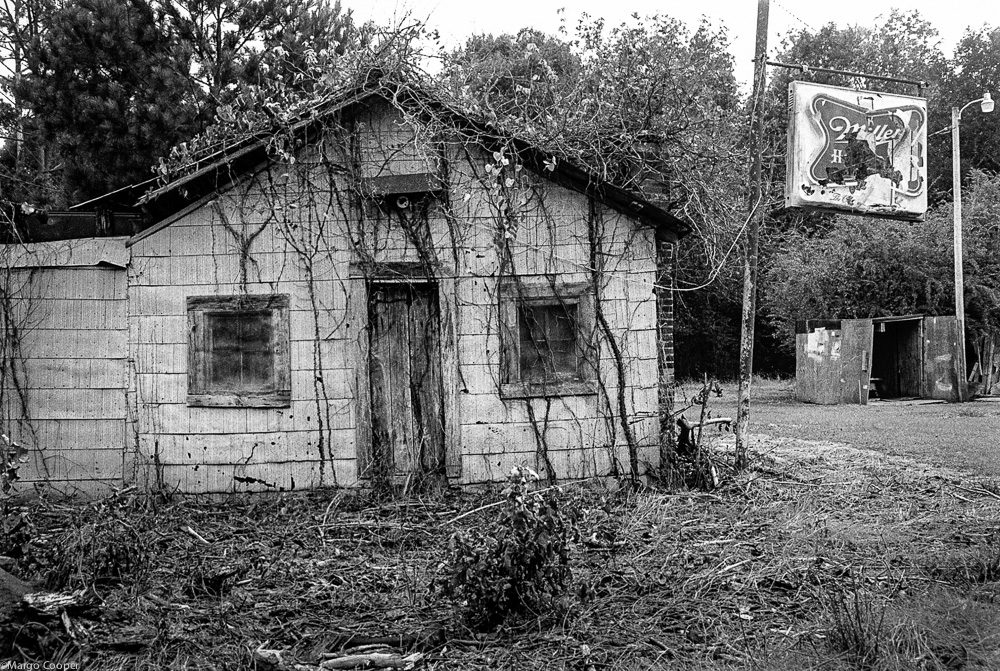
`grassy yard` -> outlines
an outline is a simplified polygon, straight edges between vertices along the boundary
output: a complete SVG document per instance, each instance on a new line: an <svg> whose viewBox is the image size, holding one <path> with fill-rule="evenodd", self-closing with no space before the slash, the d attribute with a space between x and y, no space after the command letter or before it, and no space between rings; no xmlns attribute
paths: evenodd
<svg viewBox="0 0 1000 671"><path fill-rule="evenodd" d="M423 655L412 659L418 669L518 669L600 671L633 669L809 671L1000 670L1000 484L984 428L998 422L993 405L917 406L879 404L864 408L803 406L790 401L787 384L769 383L758 386L751 469L738 475L722 469L723 484L713 492L636 490L609 481L569 483L549 493L574 529L566 557L572 573L561 596L485 629L470 625L462 599L449 598L439 587L455 575L450 546L458 536L484 552L505 534L502 514L510 504L498 487L479 491L433 490L406 499L338 490L268 496L236 494L224 500L194 497L138 498L127 495L87 503L34 499L20 508L6 503L1 553L15 558L14 572L44 588L75 594L80 605L49 615L25 612L15 624L0 625L0 661L79 663L79 669L274 669L254 658L258 647L283 651L286 669L319 669L326 657L346 650ZM709 434L720 463L730 460L731 435ZM716 415L732 412L736 395L729 390L712 404ZM357 648L381 637L395 637L396 643Z"/></svg>
<svg viewBox="0 0 1000 671"><path fill-rule="evenodd" d="M794 380L755 380L752 393L751 432L766 436L841 443L890 455L911 457L916 461L1000 479L1000 400L981 400L960 404L889 401L874 401L868 405L820 405L801 403L794 399ZM735 417L737 390L734 384L723 385L723 397L712 400L710 407L716 415ZM698 385L690 383L682 386L682 396L691 397L698 391Z"/></svg>

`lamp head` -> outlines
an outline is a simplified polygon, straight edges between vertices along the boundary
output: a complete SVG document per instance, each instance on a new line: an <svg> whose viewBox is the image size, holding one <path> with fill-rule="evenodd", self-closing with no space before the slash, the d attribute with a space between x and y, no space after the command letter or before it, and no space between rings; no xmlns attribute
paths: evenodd
<svg viewBox="0 0 1000 671"><path fill-rule="evenodd" d="M994 108L994 102L989 92L985 92L981 101L981 108L982 112L987 113L993 112Z"/></svg>

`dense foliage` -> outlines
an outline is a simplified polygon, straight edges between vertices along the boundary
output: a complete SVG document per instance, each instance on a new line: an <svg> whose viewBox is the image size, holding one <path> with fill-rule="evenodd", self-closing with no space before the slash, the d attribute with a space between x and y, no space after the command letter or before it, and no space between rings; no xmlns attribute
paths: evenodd
<svg viewBox="0 0 1000 671"><path fill-rule="evenodd" d="M920 313L935 315L955 314L952 245L953 218L950 202L933 208L924 222L905 222L871 218L837 217L825 233L791 232L784 238L769 270L763 302L770 322L784 335L781 341L786 348L793 347L795 320L902 315ZM1000 247L1000 176L976 171L963 201L964 264L967 329L972 340L1000 329L1000 262L995 251Z"/></svg>
<svg viewBox="0 0 1000 671"><path fill-rule="evenodd" d="M510 475L501 510L495 521L484 528L454 533L450 539L448 556L438 580L440 590L460 605L467 623L478 629L492 629L510 616L545 613L559 606L558 601L567 591L572 574L569 557L569 546L576 533L572 515L563 511L555 492L544 493L532 490L539 479L536 473L525 467L515 467Z"/></svg>
<svg viewBox="0 0 1000 671"><path fill-rule="evenodd" d="M574 30L552 38L527 29L514 36L477 36L450 56L441 81L463 106L484 115L509 131L585 165L607 179L633 189L673 211L696 229L680 249L677 310L678 372L686 376L733 365L738 327L741 275L737 240L745 220L744 194L747 157L742 141L745 122L726 31L704 21L692 31L674 19L659 15L611 28L599 20L581 20Z"/></svg>
<svg viewBox="0 0 1000 671"><path fill-rule="evenodd" d="M586 16L552 36L527 28L514 35L477 35L450 52L420 22L406 21L396 27L354 26L349 12L326 0L128 0L3 0L0 15L0 136L0 188L8 200L61 207L149 177L154 164L162 181L173 179L199 160L256 133L275 133L274 151L288 151L282 130L358 83L386 75L415 83L467 113L661 203L696 229L680 248L676 308L677 372L680 377L732 376L736 370L742 282L741 243L748 213L745 92L736 85L726 31L705 21L692 29L661 14L614 27ZM898 223L874 224L781 210L788 81L796 79L914 94L916 87L869 79L772 68L766 106L766 221L761 247L761 269L772 312L758 324L757 368L766 372L790 371L787 317L773 317L775 308L794 286L811 288L798 296L803 311L865 311L893 312L910 305L933 312L946 309L948 275L943 268L916 270L911 263L869 297L844 298L842 283L808 281L820 277L810 245L829 239L835 247L855 238L852 258L881 256L903 245L916 245L912 258L948 259L947 238ZM778 61L924 80L930 115L929 170L932 203L948 203L951 188L950 108L981 96L1000 77L1000 30L987 26L970 28L948 58L935 28L916 11L891 11L878 27L828 25L791 31L778 42ZM992 118L970 107L962 121L962 172L997 170L1000 130ZM970 317L983 314L988 289L970 284ZM925 274L930 277L919 291L911 287ZM990 318L976 316L984 329Z"/></svg>
<svg viewBox="0 0 1000 671"><path fill-rule="evenodd" d="M240 85L278 77L295 86L303 63L322 50L344 51L355 35L350 16L325 0L128 0L71 0L62 4L48 0L6 0L0 13L0 58L11 76L0 79L0 133L7 139L0 153L0 189L13 200L64 207L152 177L150 168L174 146L203 131L213 122L216 108L230 100Z"/></svg>

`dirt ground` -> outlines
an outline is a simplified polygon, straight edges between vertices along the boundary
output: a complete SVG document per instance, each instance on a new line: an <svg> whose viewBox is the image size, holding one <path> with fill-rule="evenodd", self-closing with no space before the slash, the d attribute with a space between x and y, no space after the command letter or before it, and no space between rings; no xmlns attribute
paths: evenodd
<svg viewBox="0 0 1000 671"><path fill-rule="evenodd" d="M519 669L594 671L644 669L722 671L869 671L1000 670L1000 478L987 474L988 444L966 427L1000 423L991 405L822 408L793 404L776 382L758 395L750 470L730 473L732 438L727 434L705 435L722 473L722 484L714 492L637 490L609 480L568 483L552 494L580 532L567 550L572 577L566 593L542 611L521 613L484 632L469 626L462 604L429 587L449 572L449 547L456 534L468 539L500 537L501 487L473 492L439 489L406 498L336 490L265 496L239 493L225 499L119 496L92 502L34 500L19 508L6 506L1 552L16 558L11 571L43 588L75 595L80 605L52 614L28 613L14 628L0 626L0 660L72 663L81 669L273 669L255 661L254 651L263 646L317 670L327 657L357 646L361 637L397 637L379 651L421 655L414 668L470 670ZM976 457L937 447L932 438L960 432ZM736 393L713 401L714 414L727 413ZM875 436L893 436L883 447Z"/></svg>
<svg viewBox="0 0 1000 671"><path fill-rule="evenodd" d="M817 405L798 402L794 396L794 380L756 380L752 388L751 432L767 436L842 443L888 455L912 457L916 461L989 477L1000 478L1000 397L986 398L960 404L930 403L923 401L874 401L867 405ZM710 407L715 415L735 417L737 391L735 385L723 385L723 396L712 400ZM697 386L692 383L682 386L682 397L692 397L697 391Z"/></svg>

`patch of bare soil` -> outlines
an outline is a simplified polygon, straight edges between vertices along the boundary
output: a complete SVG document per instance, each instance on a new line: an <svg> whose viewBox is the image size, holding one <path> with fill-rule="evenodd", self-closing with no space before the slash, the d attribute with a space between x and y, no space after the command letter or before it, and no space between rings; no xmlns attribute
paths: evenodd
<svg viewBox="0 0 1000 671"><path fill-rule="evenodd" d="M579 540L571 548L573 587L553 609L507 621L491 632L467 629L460 607L428 587L446 564L451 534L496 523L496 509L482 506L501 499L499 492L448 492L400 501L338 490L279 496L234 495L222 501L190 497L166 500L119 497L91 503L36 500L27 505L31 540L2 552L16 555L18 574L57 591L85 590L94 605L90 612L39 617L0 640L0 657L28 661L76 661L85 669L270 669L258 648L281 651L283 664L332 669L334 653L384 654L429 669L1000 669L1000 490L995 483L850 446L757 436L752 469L738 476L723 470L724 484L714 492L633 492L606 482L566 484L561 505L579 510ZM727 444L715 445L721 462L726 460Z"/></svg>

